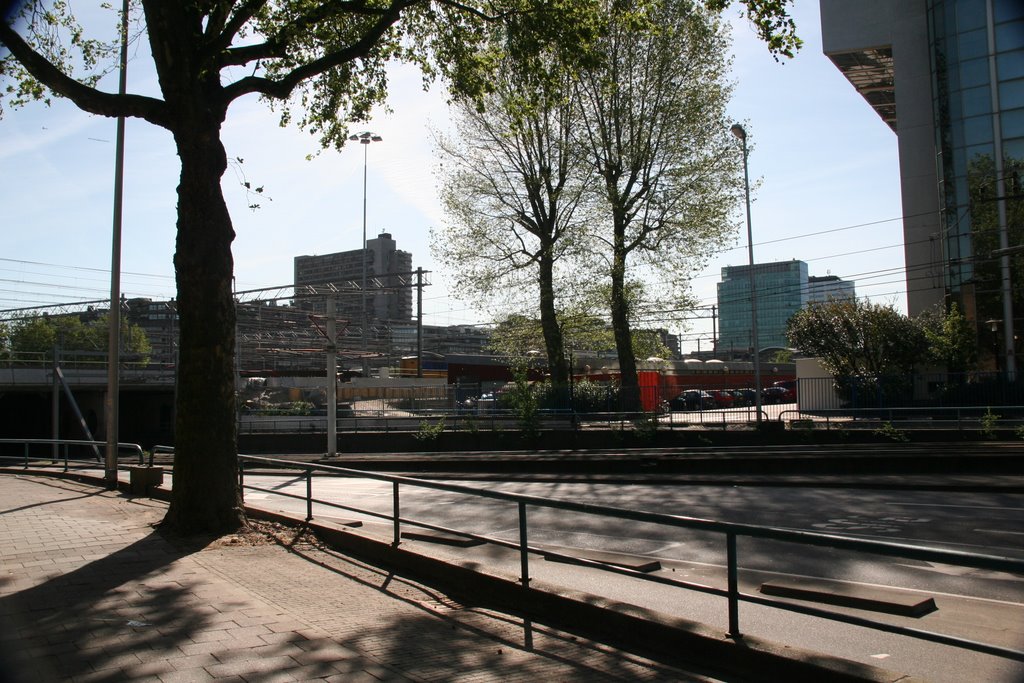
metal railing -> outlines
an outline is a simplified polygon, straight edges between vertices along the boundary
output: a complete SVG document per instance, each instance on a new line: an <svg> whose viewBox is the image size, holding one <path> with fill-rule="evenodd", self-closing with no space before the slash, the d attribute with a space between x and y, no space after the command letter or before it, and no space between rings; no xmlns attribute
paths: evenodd
<svg viewBox="0 0 1024 683"><path fill-rule="evenodd" d="M1007 405L994 407L986 406L900 407L858 409L845 408L831 409L786 408L778 413L779 421L788 422L793 429L855 430L888 428L903 431L926 429L944 429L988 431L994 433L1024 428L1024 405L1018 406Z"/></svg>
<svg viewBox="0 0 1024 683"><path fill-rule="evenodd" d="M518 551L520 562L519 582L526 588L530 583L530 555L538 553L593 568L655 583L723 597L727 600L729 636L741 636L739 604L745 602L958 647L1024 662L1024 651L925 630L898 625L740 592L738 538L758 539L939 563L960 567L1024 574L1024 560L981 554L771 527L717 521L516 494L319 464L300 463L272 458L239 455L239 481L242 489L304 501L307 521L313 520L313 504L390 521L392 528L392 546L401 544L403 525L461 537ZM724 537L727 560L727 587L723 589L541 549L530 544L528 514L529 508L544 508L588 514L613 519L655 524L668 527L717 533ZM403 517L401 513L401 488L407 486L430 489L502 501L516 506L518 513L518 541L511 541ZM392 483L392 511L386 514L313 497L313 481L315 473L377 480ZM305 479L305 495L298 495L275 488L266 488L246 483L245 472L256 467L275 470L301 470Z"/></svg>
<svg viewBox="0 0 1024 683"><path fill-rule="evenodd" d="M65 439L11 439L1 438L0 445L19 445L23 447L21 455L15 456L0 453L0 460L9 459L21 460L26 469L33 463L45 467L48 461L51 466L63 463L64 472L69 471L71 463L88 465L94 467L98 462L102 467L103 461L101 457L81 458L70 457L70 448L75 447L88 447L94 449L105 449L108 444L104 441L76 440ZM122 451L129 451L140 466L144 464L144 452L140 444L128 443L117 443L119 457ZM49 446L49 456L31 455L33 447ZM152 455L150 460L152 464Z"/></svg>

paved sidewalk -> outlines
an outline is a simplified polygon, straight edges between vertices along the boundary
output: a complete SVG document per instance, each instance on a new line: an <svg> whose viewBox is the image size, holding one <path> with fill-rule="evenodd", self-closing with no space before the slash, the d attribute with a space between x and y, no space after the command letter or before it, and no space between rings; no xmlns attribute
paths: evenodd
<svg viewBox="0 0 1024 683"><path fill-rule="evenodd" d="M508 616L460 605L433 591L332 552L305 538L229 537L199 548L169 541L151 527L163 517L167 504L57 478L0 475L0 683L31 681L467 681L717 681L534 624L532 651L524 649L522 623Z"/></svg>

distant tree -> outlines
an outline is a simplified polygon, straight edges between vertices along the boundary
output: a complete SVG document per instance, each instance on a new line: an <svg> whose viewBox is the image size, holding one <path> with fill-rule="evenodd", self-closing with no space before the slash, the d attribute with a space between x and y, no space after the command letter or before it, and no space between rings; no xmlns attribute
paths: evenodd
<svg viewBox="0 0 1024 683"><path fill-rule="evenodd" d="M583 225L577 210L590 179L570 143L572 127L576 121L574 100L565 96L566 76L557 80L533 77L520 59L510 55L498 68L492 92L485 98L483 110L472 102L463 102L455 108L455 132L438 140L443 157L441 193L447 213L447 225L432 235L433 254L453 273L458 291L483 300L493 299L496 291L506 291L522 301L525 296L536 297L542 339L530 346L544 350L553 383L566 384L569 371L557 308L575 291L564 279L569 272L561 264L582 246Z"/></svg>
<svg viewBox="0 0 1024 683"><path fill-rule="evenodd" d="M42 317L23 319L12 324L10 336L12 352L29 353L48 353L52 351L56 343L57 337L57 328Z"/></svg>
<svg viewBox="0 0 1024 683"><path fill-rule="evenodd" d="M600 216L592 232L600 243L594 251L603 258L610 287L610 314L620 369L623 400L635 404L640 400L633 341L628 287L633 269L644 267L667 274L666 280L684 286L688 279L678 274L692 272L727 240L733 229L730 219L742 186L741 159L729 134L725 107L732 87L727 83L727 40L717 17L689 0L655 0L609 16L609 29L599 44L604 58L599 67L581 70L577 86L582 116L577 142L600 178L595 214Z"/></svg>
<svg viewBox="0 0 1024 683"><path fill-rule="evenodd" d="M607 320L591 313L572 310L560 312L561 333L567 348L578 357L584 354L601 354L615 351L614 333ZM543 347L544 339L542 325L539 319L518 314L509 316L495 326L489 348L497 353L513 357L531 353L538 354ZM634 357L645 359L651 357L666 358L671 354L656 332L649 330L638 330L633 336Z"/></svg>
<svg viewBox="0 0 1024 683"><path fill-rule="evenodd" d="M837 376L882 376L908 373L927 354L927 338L921 328L891 305L874 304L864 301L851 301L843 300L811 305L797 312L788 322L787 335L791 344L804 353L819 358L825 368Z"/></svg>
<svg viewBox="0 0 1024 683"><path fill-rule="evenodd" d="M108 316L104 313L84 322L80 315L69 315L34 317L14 321L10 327L10 347L13 352L49 354L57 347L63 352L85 351L106 353L108 342ZM138 356L137 360L147 362L152 349L148 336L142 328L135 324L123 324L122 342L124 351Z"/></svg>
<svg viewBox="0 0 1024 683"><path fill-rule="evenodd" d="M927 356L928 342L922 327L890 305L873 304L865 301L835 300L811 305L795 313L788 322L787 335L792 345L805 354L818 358L822 365L835 376L837 388L845 395L854 390L896 394L906 389L912 369Z"/></svg>
<svg viewBox="0 0 1024 683"><path fill-rule="evenodd" d="M928 345L928 359L933 364L942 366L950 373L966 373L976 368L979 351L975 328L961 312L954 302L947 313L938 307L917 317L916 321L923 331Z"/></svg>

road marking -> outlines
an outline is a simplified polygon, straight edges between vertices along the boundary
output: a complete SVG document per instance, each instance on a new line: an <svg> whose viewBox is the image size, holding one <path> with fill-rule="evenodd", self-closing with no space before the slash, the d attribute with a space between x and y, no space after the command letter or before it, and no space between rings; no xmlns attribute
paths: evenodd
<svg viewBox="0 0 1024 683"><path fill-rule="evenodd" d="M977 533L1006 534L1013 535L1017 535L1024 536L1024 532L1013 531L1009 530L980 529L971 530Z"/></svg>
<svg viewBox="0 0 1024 683"><path fill-rule="evenodd" d="M1018 507L987 506L977 505L947 504L925 503L916 503L891 501L886 503L886 505L908 507L924 507L947 508L973 509L978 510L1005 511L1022 512L1024 508Z"/></svg>
<svg viewBox="0 0 1024 683"><path fill-rule="evenodd" d="M983 578L988 579L1010 581L1022 581L1023 579L1017 575L1009 573L992 570L985 570L968 567L961 567L927 562L923 565L912 565L896 562L895 565L918 571L924 571L959 577Z"/></svg>

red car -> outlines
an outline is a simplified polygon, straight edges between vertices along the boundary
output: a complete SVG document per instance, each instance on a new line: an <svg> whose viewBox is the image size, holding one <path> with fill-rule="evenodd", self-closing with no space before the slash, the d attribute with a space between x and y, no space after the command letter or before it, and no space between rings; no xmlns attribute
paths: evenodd
<svg viewBox="0 0 1024 683"><path fill-rule="evenodd" d="M710 389L706 391L714 398L717 409L718 408L729 408L733 407L734 401L734 397L730 392L723 390L714 390Z"/></svg>

